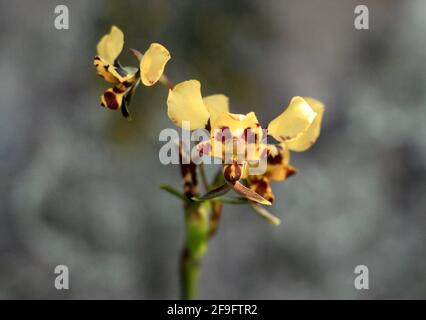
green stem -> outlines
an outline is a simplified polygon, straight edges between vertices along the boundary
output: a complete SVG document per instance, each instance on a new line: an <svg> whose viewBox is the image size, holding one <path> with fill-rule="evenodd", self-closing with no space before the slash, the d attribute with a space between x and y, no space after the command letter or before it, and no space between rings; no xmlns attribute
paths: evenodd
<svg viewBox="0 0 426 320"><path fill-rule="evenodd" d="M211 205L209 201L203 202L193 202L186 208L185 213L186 237L181 259L181 274L182 296L183 299L195 299L197 296L197 292L200 268L201 261L205 254L207 249L209 236L209 217L211 210Z"/></svg>
<svg viewBox="0 0 426 320"><path fill-rule="evenodd" d="M189 300L194 300L197 296L198 285L200 266L200 261L198 261L190 254L187 246L185 246L182 255L181 267L182 285L182 299Z"/></svg>

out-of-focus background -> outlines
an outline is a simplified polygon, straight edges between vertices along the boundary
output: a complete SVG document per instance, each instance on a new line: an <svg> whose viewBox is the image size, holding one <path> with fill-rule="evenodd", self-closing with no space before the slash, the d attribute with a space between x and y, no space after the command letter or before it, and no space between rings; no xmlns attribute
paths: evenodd
<svg viewBox="0 0 426 320"><path fill-rule="evenodd" d="M0 298L91 298L170 299L179 297L178 261L184 236L183 215L180 201L158 189L161 182L180 187L178 166L162 166L158 158L160 130L172 126L166 115L167 90L159 84L151 88L140 87L131 105L134 121L126 122L119 113L100 108L99 97L108 85L96 75L92 62L97 41L114 23L124 31L126 46L145 50L151 42L160 42L170 49L172 59L167 66L167 74L176 82L193 78L201 81L203 94L224 93L230 97L232 112L243 113L253 109L265 125L282 111L293 95L309 95L324 101L327 107L320 139L308 152L293 154L292 162L301 172L286 182L272 185L277 199L271 210L284 220L280 227L271 227L245 206L225 206L218 235L212 240L202 266L199 298L226 299L426 298L426 18L426 1L392 1L277 1L177 1L160 0L152 1L10 1L0 0ZM66 264L70 271L70 291L57 291L54 287L54 266ZM354 27L354 9L360 3L369 7L370 30L357 31ZM354 289L354 267L365 264L369 268L370 290ZM54 9L59 3L69 6L70 30L56 30ZM120 59L125 65L135 62L125 50Z"/></svg>

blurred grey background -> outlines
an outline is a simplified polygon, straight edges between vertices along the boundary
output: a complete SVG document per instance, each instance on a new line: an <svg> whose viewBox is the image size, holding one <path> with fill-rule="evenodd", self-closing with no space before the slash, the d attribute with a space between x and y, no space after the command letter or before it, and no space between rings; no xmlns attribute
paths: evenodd
<svg viewBox="0 0 426 320"><path fill-rule="evenodd" d="M218 235L211 241L202 269L199 298L208 299L321 299L426 298L426 106L426 2L422 0L402 1L306 1L194 1L64 1L0 1L0 298L92 299L96 298L171 299L179 297L178 259L183 241L183 216L180 201L158 189L161 182L180 187L178 167L161 165L158 159L160 130L172 126L166 115L166 90L161 86L139 88L131 107L134 120L127 123L119 113L100 108L99 97L108 85L97 77L92 62L97 41L115 23L125 32L126 46L145 50L151 42L160 42L170 49L172 57L166 73L176 82L193 78L201 80L203 94L224 93L230 97L232 112L241 113L253 110L264 125L280 113L293 95L310 95L324 101L327 105L321 138L308 152L293 154L292 163L301 170L293 179L272 186L278 199L271 210L283 219L281 227L271 227L245 206L225 206ZM64 264L70 268L70 291L57 291L54 287L54 266ZM370 12L370 30L361 32L354 28L354 7L366 3ZM361 264L368 265L370 273L370 290L359 291L354 288L354 267ZM54 26L54 7L60 4L68 5L70 13L70 29L58 31ZM125 63L134 63L130 54L124 51L120 59Z"/></svg>

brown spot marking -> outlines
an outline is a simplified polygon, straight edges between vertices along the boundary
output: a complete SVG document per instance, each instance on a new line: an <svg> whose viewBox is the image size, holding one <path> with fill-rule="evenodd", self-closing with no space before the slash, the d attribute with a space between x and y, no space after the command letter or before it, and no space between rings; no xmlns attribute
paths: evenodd
<svg viewBox="0 0 426 320"><path fill-rule="evenodd" d="M229 165L225 165L224 167L224 171L223 171L225 179L233 184L235 184L241 177L241 169L240 165L236 164L233 164Z"/></svg>
<svg viewBox="0 0 426 320"><path fill-rule="evenodd" d="M116 96L113 92L112 92L109 91L104 93L104 98L106 102L107 107L110 109L117 110L119 107L119 105L117 101Z"/></svg>
<svg viewBox="0 0 426 320"><path fill-rule="evenodd" d="M122 82L122 85L127 88L131 86L131 83L127 81L123 81L125 82Z"/></svg>
<svg viewBox="0 0 426 320"><path fill-rule="evenodd" d="M283 162L283 158L281 154L282 153L278 153L275 157L273 157L270 155L269 154L267 159L268 163L273 165L276 164L281 164Z"/></svg>

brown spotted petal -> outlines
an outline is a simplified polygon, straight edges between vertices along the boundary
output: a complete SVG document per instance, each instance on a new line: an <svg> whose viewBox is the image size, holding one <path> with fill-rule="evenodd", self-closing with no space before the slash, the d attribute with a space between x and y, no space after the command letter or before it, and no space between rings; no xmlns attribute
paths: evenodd
<svg viewBox="0 0 426 320"><path fill-rule="evenodd" d="M289 164L290 158L290 152L285 144L281 144L277 145L267 145L267 170L265 176L270 180L281 181L296 173L297 173L297 169L293 167Z"/></svg>
<svg viewBox="0 0 426 320"><path fill-rule="evenodd" d="M249 188L264 198L272 203L274 199L275 198L270 185L270 180L265 176L249 176Z"/></svg>

